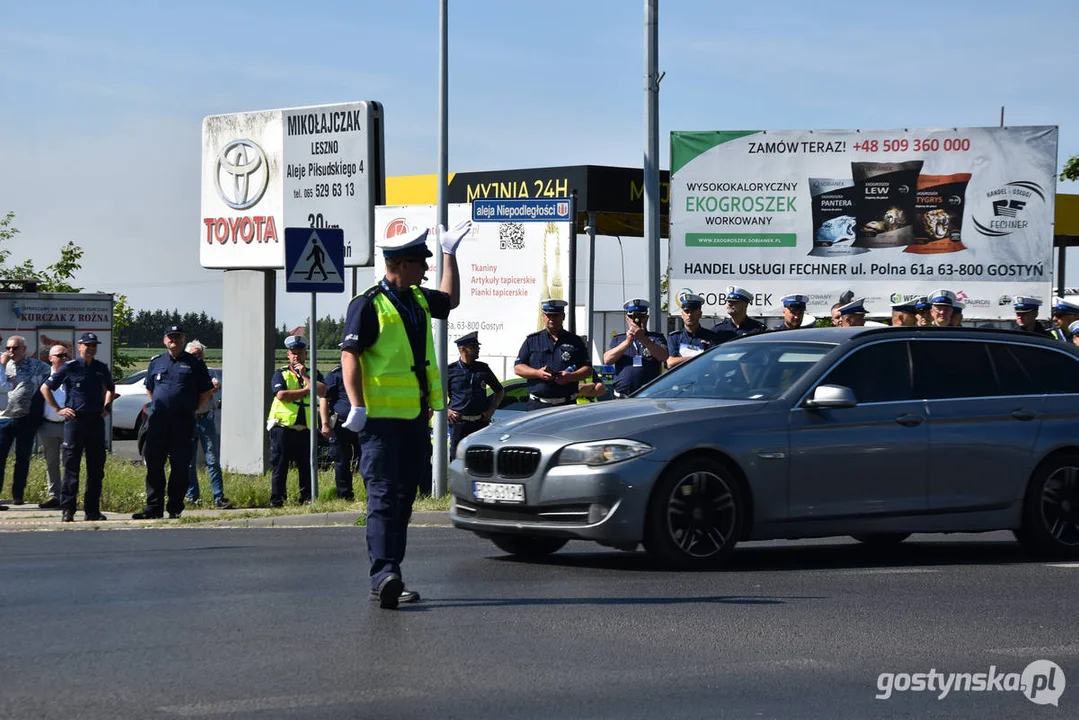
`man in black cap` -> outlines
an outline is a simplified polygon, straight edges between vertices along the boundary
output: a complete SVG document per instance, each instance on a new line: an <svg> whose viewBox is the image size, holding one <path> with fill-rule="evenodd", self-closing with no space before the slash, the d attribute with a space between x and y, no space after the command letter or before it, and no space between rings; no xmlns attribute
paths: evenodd
<svg viewBox="0 0 1079 720"><path fill-rule="evenodd" d="M492 416L504 397L504 388L487 364L478 360L480 348L477 332L473 331L455 340L459 353L459 360L447 368L447 386L449 397L447 413L451 428L449 455L451 459L455 458L457 445L467 436L489 425ZM488 386L494 395L487 397Z"/></svg>
<svg viewBox="0 0 1079 720"><path fill-rule="evenodd" d="M285 340L289 365L277 369L271 379L272 402L267 423L270 440L271 486L270 507L282 508L287 494L286 480L290 463L297 467L299 479L299 499L302 505L311 503L311 474L316 470L311 467L308 417L311 373L306 364L306 339L300 335L290 335ZM322 374L315 369L316 395L324 398L327 389Z"/></svg>
<svg viewBox="0 0 1079 720"><path fill-rule="evenodd" d="M528 335L518 353L514 367L515 374L526 379L530 399L526 404L526 411L556 407L574 404L579 383L592 375L593 370L586 346L581 338L563 327L567 302L560 299L543 299L540 305L545 318L546 328Z"/></svg>
<svg viewBox="0 0 1079 720"><path fill-rule="evenodd" d="M96 333L84 332L78 340L79 357L66 363L46 380L41 389L47 403L65 419L63 449L64 478L61 490L60 508L63 522L73 522L78 498L80 465L84 451L86 456L87 476L84 504L85 520L98 522L107 518L99 511L106 455L105 418L115 397L115 387L108 366L95 359L98 343ZM61 409L52 392L61 387L65 389L65 405Z"/></svg>
<svg viewBox="0 0 1079 720"><path fill-rule="evenodd" d="M645 299L632 299L623 304L626 313L627 331L614 336L603 357L604 364L615 366L615 377L613 382L615 398L624 398L660 375L663 365L669 354L663 334L646 331L650 305Z"/></svg>
<svg viewBox="0 0 1079 720"><path fill-rule="evenodd" d="M350 411L351 407L344 384L342 366L338 364L325 375L326 394L318 400L321 425L320 432L330 443L334 465L335 482L337 498L354 501L353 472L352 468L354 461L358 461L360 455L359 434L345 427L344 423Z"/></svg>
<svg viewBox="0 0 1079 720"><path fill-rule="evenodd" d="M191 439L195 431L196 411L213 396L214 387L204 361L185 350L185 335L182 326L174 325L166 329L163 342L167 352L153 357L148 366L145 385L150 401L145 449L146 469L146 503L143 510L132 515L134 520L163 518L165 510L172 519L180 517L184 507L184 498L189 485L189 468L193 449ZM171 466L166 488L165 464L167 459Z"/></svg>

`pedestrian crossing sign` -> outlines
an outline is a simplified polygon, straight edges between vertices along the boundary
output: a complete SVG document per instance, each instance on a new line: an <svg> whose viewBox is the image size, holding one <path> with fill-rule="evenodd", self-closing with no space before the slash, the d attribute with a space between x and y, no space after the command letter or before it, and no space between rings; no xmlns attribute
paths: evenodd
<svg viewBox="0 0 1079 720"><path fill-rule="evenodd" d="M301 228L285 228L285 251L286 293L339 293L344 291L344 231L339 228Z"/></svg>

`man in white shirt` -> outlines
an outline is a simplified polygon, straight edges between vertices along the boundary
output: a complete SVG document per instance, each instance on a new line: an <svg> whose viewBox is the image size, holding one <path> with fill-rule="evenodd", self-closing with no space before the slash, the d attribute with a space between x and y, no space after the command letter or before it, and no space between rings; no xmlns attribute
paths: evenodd
<svg viewBox="0 0 1079 720"><path fill-rule="evenodd" d="M8 403L1 416L12 420L0 431L0 488L2 488L8 455L14 443L16 455L12 483L13 505L22 505L35 435L42 420L45 403L39 388L52 372L49 366L28 354L25 338L19 335L13 335L8 338L4 351L0 356L0 363L4 368L3 380L0 384L0 392L8 392Z"/></svg>
<svg viewBox="0 0 1079 720"><path fill-rule="evenodd" d="M44 420L38 430L38 437L45 458L47 470L47 485L48 499L38 504L41 509L59 508L60 489L62 480L61 455L64 427L64 419L55 408L46 405L44 412ZM70 359L68 349L62 345L55 345L50 348L48 358L54 373ZM62 386L52 393L59 407L65 406L66 390Z"/></svg>

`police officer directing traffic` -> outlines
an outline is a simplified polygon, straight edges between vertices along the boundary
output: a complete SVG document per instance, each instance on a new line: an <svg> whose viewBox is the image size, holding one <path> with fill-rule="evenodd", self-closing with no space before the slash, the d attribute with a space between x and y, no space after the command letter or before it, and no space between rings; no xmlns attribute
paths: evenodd
<svg viewBox="0 0 1079 720"><path fill-rule="evenodd" d="M765 324L747 315L748 304L752 303L753 297L752 293L742 288L730 285L726 290L726 307L729 317L724 321L715 325L712 329L716 332L733 331L737 337L764 332L767 328Z"/></svg>
<svg viewBox="0 0 1079 720"><path fill-rule="evenodd" d="M574 403L579 382L592 375L592 367L586 346L580 337L564 329L566 301L559 299L545 299L540 302L546 323L546 328L528 335L518 353L514 367L515 374L525 379L530 398L526 405L526 410L546 409Z"/></svg>
<svg viewBox="0 0 1079 720"><path fill-rule="evenodd" d="M339 364L328 372L325 377L326 394L319 401L321 425L320 432L330 442L334 464L335 481L337 498L354 501L354 492L352 467L354 459L359 459L359 434L343 426L351 407L344 384L342 366Z"/></svg>
<svg viewBox="0 0 1079 720"><path fill-rule="evenodd" d="M385 261L385 275L379 282L351 301L346 316L341 360L346 390L351 404L345 427L361 434L360 470L368 495L366 537L370 567L371 597L384 609L396 609L401 602L417 602L420 594L405 587L401 567L406 551L408 526L419 487L432 481L432 445L428 423L432 411L444 408L444 394L432 337L432 319L446 319L461 299L456 250L472 227L467 220L448 232L439 227L439 241L443 255L443 271L439 290L419 286L428 270L427 230L387 238L380 243Z"/></svg>
<svg viewBox="0 0 1079 720"><path fill-rule="evenodd" d="M285 341L288 365L277 369L271 379L272 400L267 423L270 440L271 487L270 507L282 507L287 494L286 483L289 465L294 463L298 472L300 504L309 504L311 500L311 469L309 427L310 369L306 367L306 340L301 335L289 335ZM321 373L315 370L316 396L325 397L326 389Z"/></svg>
<svg viewBox="0 0 1079 720"><path fill-rule="evenodd" d="M700 326L704 298L698 294L684 291L677 296L684 326L681 330L670 333L667 338L668 357L667 362L668 367L672 368L713 347L736 337L733 331L718 333Z"/></svg>
<svg viewBox="0 0 1079 720"><path fill-rule="evenodd" d="M865 325L867 311L864 305L866 298L857 298L839 307L838 310L841 327L861 327Z"/></svg>
<svg viewBox="0 0 1079 720"><path fill-rule="evenodd" d="M79 357L66 363L46 380L41 389L47 404L64 417L64 438L62 447L64 471L60 503L62 522L73 522L79 490L79 474L82 457L85 451L87 472L84 506L85 520L98 521L107 519L99 510L106 454L105 417L115 396L115 387L108 366L95 359L99 340L94 332L81 333L78 343ZM62 387L65 391L65 406L60 408L52 391Z"/></svg>
<svg viewBox="0 0 1079 720"><path fill-rule="evenodd" d="M1052 308L1052 320L1055 327L1050 331L1053 337L1064 342L1070 342L1072 334L1069 330L1070 325L1079 319L1079 304L1060 298L1055 298Z"/></svg>
<svg viewBox="0 0 1079 720"><path fill-rule="evenodd" d="M644 385L660 375L663 363L667 360L669 354L664 335L646 330L650 306L648 300L632 299L624 304L628 331L614 336L603 357L604 364L615 365L615 374L613 385L615 398L625 398Z"/></svg>
<svg viewBox="0 0 1079 720"><path fill-rule="evenodd" d="M184 508L184 498L189 485L189 470L197 409L212 397L214 390L210 375L203 361L185 350L185 336L182 326L174 325L165 329L164 342L167 351L152 358L148 366L145 385L150 402L145 450L146 466L146 503L143 510L132 515L133 519L162 518L166 509L170 518L179 518ZM166 489L165 459L171 464Z"/></svg>
<svg viewBox="0 0 1079 720"><path fill-rule="evenodd" d="M1014 300L1014 307L1017 329L1023 331L1046 337L1052 337L1052 333L1041 324L1038 320L1039 309L1042 304L1042 300L1036 297L1028 296L1017 296Z"/></svg>
<svg viewBox="0 0 1079 720"><path fill-rule="evenodd" d="M781 299L784 322L774 330L780 331L785 330L792 330L801 328L809 298L803 294L793 294L785 296Z"/></svg>
<svg viewBox="0 0 1079 720"><path fill-rule="evenodd" d="M460 359L447 368L447 387L449 398L447 412L451 435L450 444L450 459L455 458L458 443L467 436L489 425L492 416L504 397L504 388L487 364L478 360L480 345L477 332L473 331L455 340ZM493 394L489 399L487 393L488 386Z"/></svg>

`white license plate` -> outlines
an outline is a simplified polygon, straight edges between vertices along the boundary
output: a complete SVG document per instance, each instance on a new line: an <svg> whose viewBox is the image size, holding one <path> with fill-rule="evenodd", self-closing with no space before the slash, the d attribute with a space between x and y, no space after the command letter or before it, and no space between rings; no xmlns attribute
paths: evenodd
<svg viewBox="0 0 1079 720"><path fill-rule="evenodd" d="M474 498L479 501L495 503L525 503L524 485L520 484L505 483L473 482L473 489Z"/></svg>

